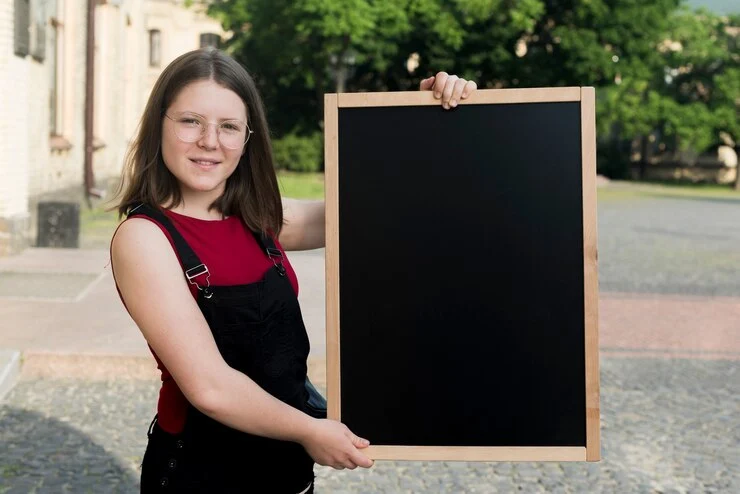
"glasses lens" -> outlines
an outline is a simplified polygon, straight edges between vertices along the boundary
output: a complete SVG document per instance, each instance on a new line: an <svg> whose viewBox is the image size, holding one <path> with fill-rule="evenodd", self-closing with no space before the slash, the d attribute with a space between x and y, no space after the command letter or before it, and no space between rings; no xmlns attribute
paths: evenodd
<svg viewBox="0 0 740 494"><path fill-rule="evenodd" d="M236 149L242 146L245 142L247 138L247 127L243 122L237 121L227 121L220 124L219 129L219 137L221 144L225 147L232 149Z"/></svg>
<svg viewBox="0 0 740 494"><path fill-rule="evenodd" d="M181 115L174 118L174 130L177 137L186 142L194 142L200 139L204 132L205 124L202 120L194 116L186 115Z"/></svg>

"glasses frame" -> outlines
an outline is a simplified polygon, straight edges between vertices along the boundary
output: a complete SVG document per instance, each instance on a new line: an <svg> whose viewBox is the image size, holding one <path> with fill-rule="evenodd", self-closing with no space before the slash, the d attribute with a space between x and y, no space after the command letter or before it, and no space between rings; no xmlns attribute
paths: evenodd
<svg viewBox="0 0 740 494"><path fill-rule="evenodd" d="M196 139L191 141L186 140L179 136L173 127L172 131L176 138L183 142L190 143L198 142L200 140L205 136L210 125L216 125L217 141L218 139L219 144L230 150L235 150L245 146L249 142L251 135L255 133L249 126L248 122L236 119L231 119L220 123L216 122L209 122L204 119L202 119L205 125L204 126L200 136ZM229 121L237 121L245 125L247 129L246 139L240 147L232 148L223 144L220 138L220 125ZM165 112L163 112L164 116L171 120L174 124L178 122L176 120Z"/></svg>

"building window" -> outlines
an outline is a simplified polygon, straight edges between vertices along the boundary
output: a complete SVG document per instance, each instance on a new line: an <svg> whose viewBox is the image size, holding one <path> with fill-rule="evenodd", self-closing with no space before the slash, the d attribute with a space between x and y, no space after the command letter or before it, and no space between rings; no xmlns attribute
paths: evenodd
<svg viewBox="0 0 740 494"><path fill-rule="evenodd" d="M160 67L161 63L161 34L160 30L156 29L149 30L149 65L152 67Z"/></svg>
<svg viewBox="0 0 740 494"><path fill-rule="evenodd" d="M220 35L213 33L204 33L200 35L200 48L213 48L218 49L220 45Z"/></svg>
<svg viewBox="0 0 740 494"><path fill-rule="evenodd" d="M46 55L46 28L47 20L46 7L55 7L53 0L34 0L31 6L31 12L33 20L30 27L30 46L29 50L32 57L39 62L43 62Z"/></svg>
<svg viewBox="0 0 740 494"><path fill-rule="evenodd" d="M14 52L17 56L24 57L29 54L30 46L30 0L14 0Z"/></svg>

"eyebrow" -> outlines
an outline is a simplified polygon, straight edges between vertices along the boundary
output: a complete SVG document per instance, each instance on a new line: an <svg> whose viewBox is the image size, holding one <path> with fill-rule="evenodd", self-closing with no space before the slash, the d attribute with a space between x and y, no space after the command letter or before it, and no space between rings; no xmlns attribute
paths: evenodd
<svg viewBox="0 0 740 494"><path fill-rule="evenodd" d="M206 120L208 119L205 116L193 111L185 110L181 111L176 112L181 114L184 113L195 115ZM246 119L242 120L241 118L236 117L233 117L229 118L224 118L217 120L220 122L228 121L233 120L244 122L246 121Z"/></svg>

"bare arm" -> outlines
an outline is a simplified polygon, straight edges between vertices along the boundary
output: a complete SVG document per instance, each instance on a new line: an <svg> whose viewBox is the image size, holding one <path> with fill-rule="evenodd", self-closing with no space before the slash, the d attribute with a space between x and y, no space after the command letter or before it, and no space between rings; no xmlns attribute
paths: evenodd
<svg viewBox="0 0 740 494"><path fill-rule="evenodd" d="M283 198L284 220L284 225L279 237L279 242L286 251L295 251L321 248L325 246L325 202L321 200L303 200L287 198Z"/></svg>
<svg viewBox="0 0 740 494"><path fill-rule="evenodd" d="M367 447L367 442L355 435L343 424L329 420L317 420L277 399L265 391L246 375L228 366L219 352L209 327L188 288L180 264L167 239L157 226L145 219L132 219L125 222L116 233L112 247L112 262L116 281L129 312L149 344L167 368L189 402L208 416L235 429L261 436L300 443L317 463L338 468L368 467L373 463L356 448Z"/></svg>

